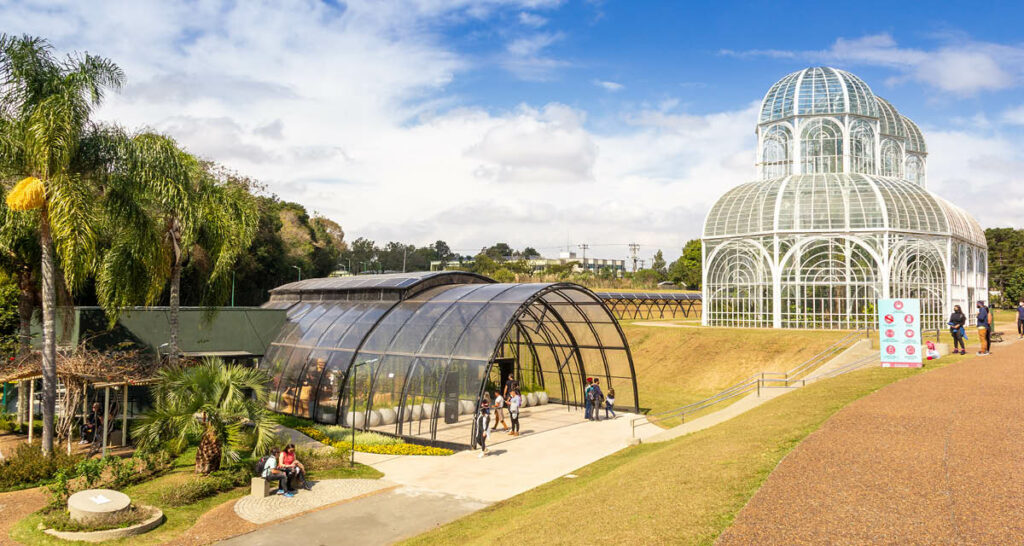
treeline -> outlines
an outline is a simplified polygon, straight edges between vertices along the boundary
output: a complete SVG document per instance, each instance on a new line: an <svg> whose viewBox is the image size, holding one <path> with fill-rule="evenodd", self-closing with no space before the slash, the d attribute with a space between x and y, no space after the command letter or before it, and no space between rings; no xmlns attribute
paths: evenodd
<svg viewBox="0 0 1024 546"><path fill-rule="evenodd" d="M989 282L990 291L994 293L992 297L992 304L1001 307L1016 307L1017 303L1024 300L1024 229L1004 228L988 228L985 232L988 248L988 260Z"/></svg>

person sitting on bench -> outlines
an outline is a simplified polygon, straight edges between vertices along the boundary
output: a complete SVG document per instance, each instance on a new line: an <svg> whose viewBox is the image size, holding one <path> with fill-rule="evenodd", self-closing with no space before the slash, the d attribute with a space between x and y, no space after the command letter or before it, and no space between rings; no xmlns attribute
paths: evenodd
<svg viewBox="0 0 1024 546"><path fill-rule="evenodd" d="M261 475L265 479L272 482L277 480L278 484L277 494L292 497L296 494L288 489L288 474L277 465L280 458L280 449L276 447L271 449L270 455L267 459L263 467Z"/></svg>
<svg viewBox="0 0 1024 546"><path fill-rule="evenodd" d="M79 444L83 445L95 442L97 432L102 428L102 422L103 418L100 412L101 404L97 402L92 405L92 410L85 418L80 427L81 439Z"/></svg>
<svg viewBox="0 0 1024 546"><path fill-rule="evenodd" d="M295 487L301 483L301 487L307 490L311 490L311 487L306 478L304 466L301 462L296 459L295 448L294 444L288 444L281 453L281 463L280 467L292 478L292 486Z"/></svg>

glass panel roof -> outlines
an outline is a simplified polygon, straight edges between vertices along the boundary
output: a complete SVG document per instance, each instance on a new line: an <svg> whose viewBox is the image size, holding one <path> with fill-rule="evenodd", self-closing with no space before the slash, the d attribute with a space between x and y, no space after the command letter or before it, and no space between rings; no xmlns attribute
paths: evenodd
<svg viewBox="0 0 1024 546"><path fill-rule="evenodd" d="M404 291L431 280L441 277L453 277L459 280L452 282L474 283L489 283L494 281L486 277L474 273L455 271L424 271L422 272L396 273L308 279L283 285L270 291L272 295L281 294L342 292L372 290Z"/></svg>
<svg viewBox="0 0 1024 546"><path fill-rule="evenodd" d="M773 85L763 99L759 123L763 123L796 115L848 113L878 118L878 105L869 86L858 77L848 72L830 67L811 67L787 75Z"/></svg>
<svg viewBox="0 0 1024 546"><path fill-rule="evenodd" d="M963 211L915 184L904 180L870 175L842 173L838 174L796 175L773 180L743 184L730 190L713 206L706 219L704 237L719 237L783 231L884 229L950 235L984 246L984 235L976 221Z"/></svg>
<svg viewBox="0 0 1024 546"><path fill-rule="evenodd" d="M880 97L876 97L879 106L880 118L880 134L885 135L894 136L901 139L906 137L906 131L902 117L893 105L886 100Z"/></svg>

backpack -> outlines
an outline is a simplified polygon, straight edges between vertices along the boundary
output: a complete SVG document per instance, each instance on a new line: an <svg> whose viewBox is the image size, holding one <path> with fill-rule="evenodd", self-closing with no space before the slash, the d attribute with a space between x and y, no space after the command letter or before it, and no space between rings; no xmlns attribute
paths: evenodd
<svg viewBox="0 0 1024 546"><path fill-rule="evenodd" d="M255 464L254 469L256 476L262 476L264 468L269 460L269 456L262 456Z"/></svg>
<svg viewBox="0 0 1024 546"><path fill-rule="evenodd" d="M587 388L586 392L586 396L588 400L593 401L596 399L596 395L595 390L593 386L591 386Z"/></svg>

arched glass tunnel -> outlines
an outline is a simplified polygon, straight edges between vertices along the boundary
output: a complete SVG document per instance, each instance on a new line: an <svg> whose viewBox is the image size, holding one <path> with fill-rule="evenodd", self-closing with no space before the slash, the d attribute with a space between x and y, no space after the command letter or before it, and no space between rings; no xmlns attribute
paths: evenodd
<svg viewBox="0 0 1024 546"><path fill-rule="evenodd" d="M632 357L621 329L601 299L582 286L566 283L504 284L479 275L461 272L422 272L304 280L274 289L267 307L287 309L289 319L259 366L273 378L269 405L274 411L309 418L321 423L350 425L405 437L421 443L472 445L472 421L484 391L500 388L509 373L515 374L524 394L535 393L531 400L581 407L586 377L599 378L605 391L615 388L618 408L634 412L639 405Z"/></svg>

